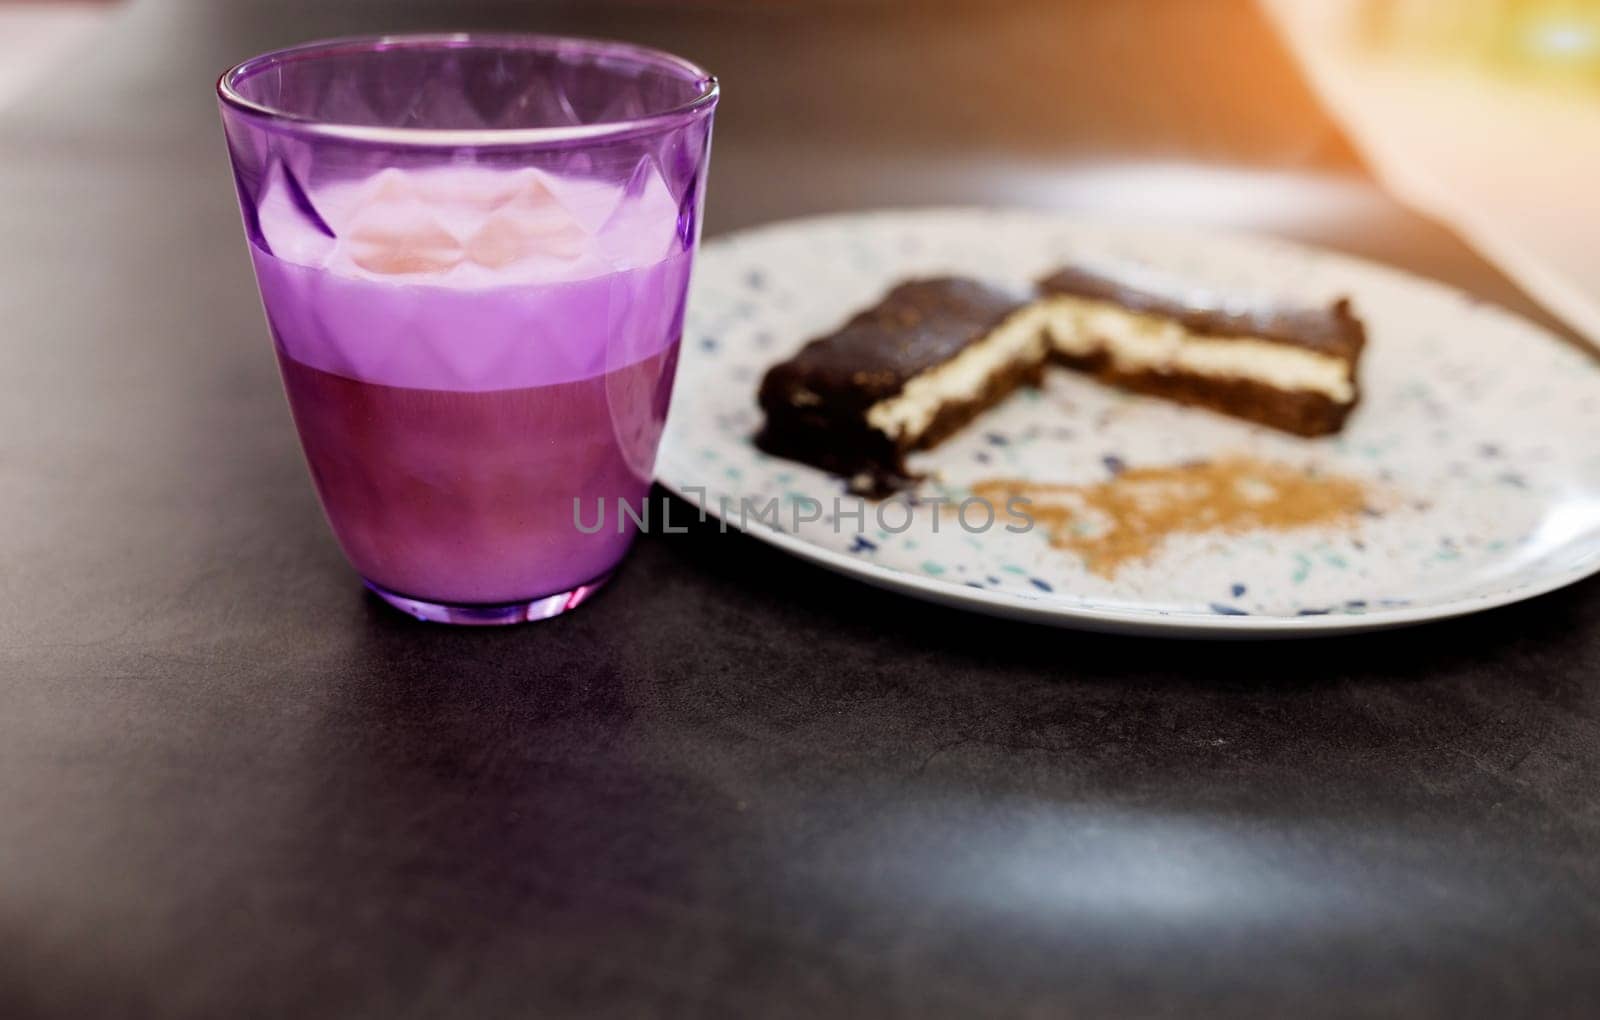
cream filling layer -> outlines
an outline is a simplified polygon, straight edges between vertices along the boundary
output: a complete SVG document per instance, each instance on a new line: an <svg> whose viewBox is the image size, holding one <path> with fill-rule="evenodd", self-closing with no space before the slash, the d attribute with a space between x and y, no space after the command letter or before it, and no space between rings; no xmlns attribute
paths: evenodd
<svg viewBox="0 0 1600 1020"><path fill-rule="evenodd" d="M1135 312L1108 302L1069 296L1052 296L1035 305L1056 350L1071 356L1090 356L1104 352L1116 370L1130 372L1148 371L1252 381L1283 390L1319 393L1338 403L1349 403L1356 395L1350 364L1342 359L1296 347L1245 337L1209 337L1191 333L1172 319Z"/></svg>
<svg viewBox="0 0 1600 1020"><path fill-rule="evenodd" d="M1045 359L1046 347L1044 306L1035 304L1013 313L979 341L972 344L949 361L910 379L898 394L880 401L868 408L866 419L870 426L897 441L909 439L913 442L925 432L945 405L977 399L990 381L1017 363L1037 363Z"/></svg>

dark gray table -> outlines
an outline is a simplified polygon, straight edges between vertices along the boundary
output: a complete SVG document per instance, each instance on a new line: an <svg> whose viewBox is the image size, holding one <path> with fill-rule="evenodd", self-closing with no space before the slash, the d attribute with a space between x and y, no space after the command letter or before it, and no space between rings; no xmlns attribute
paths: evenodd
<svg viewBox="0 0 1600 1020"><path fill-rule="evenodd" d="M1512 287L1445 232L1399 209L1374 190L1245 3L573 4L430 10L408 4L140 2L0 123L0 1016L836 1015L1593 1015L1600 993L1600 586L1591 583L1478 618L1381 636L1261 647L1113 639L999 623L887 596L713 530L645 539L611 590L570 617L517 630L460 632L415 624L363 597L321 520L280 395L231 197L209 84L236 57L304 37L385 27L497 26L631 36L695 56L725 76L707 233L807 211L886 204L1012 200L1253 226L1397 262L1537 315Z"/></svg>

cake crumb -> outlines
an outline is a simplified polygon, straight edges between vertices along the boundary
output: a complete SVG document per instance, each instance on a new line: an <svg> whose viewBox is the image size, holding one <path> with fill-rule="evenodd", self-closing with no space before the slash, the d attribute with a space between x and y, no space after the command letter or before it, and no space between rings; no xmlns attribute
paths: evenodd
<svg viewBox="0 0 1600 1020"><path fill-rule="evenodd" d="M1356 479L1244 456L1158 467L1126 468L1105 482L1077 485L995 478L974 484L972 494L1000 506L1016 496L1029 499L1028 513L1047 531L1052 546L1079 555L1092 573L1109 578L1129 562L1148 559L1170 535L1294 529L1319 525L1349 525L1368 507L1368 488Z"/></svg>

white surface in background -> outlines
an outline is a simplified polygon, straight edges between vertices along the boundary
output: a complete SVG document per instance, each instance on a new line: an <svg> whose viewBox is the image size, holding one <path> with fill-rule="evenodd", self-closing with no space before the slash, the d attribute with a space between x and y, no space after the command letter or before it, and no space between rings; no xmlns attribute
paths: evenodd
<svg viewBox="0 0 1600 1020"><path fill-rule="evenodd" d="M76 44L82 41L110 13L110 6L99 4L56 3L52 4L9 4L0 2L0 108L10 104L34 85L53 67L66 59Z"/></svg>
<svg viewBox="0 0 1600 1020"><path fill-rule="evenodd" d="M1459 69L1384 59L1353 51L1345 41L1348 3L1304 0L1260 0L1308 72L1313 85L1388 188L1402 200L1448 223L1538 300L1592 340L1600 344L1600 259L1593 254L1600 231L1600 98L1513 83Z"/></svg>

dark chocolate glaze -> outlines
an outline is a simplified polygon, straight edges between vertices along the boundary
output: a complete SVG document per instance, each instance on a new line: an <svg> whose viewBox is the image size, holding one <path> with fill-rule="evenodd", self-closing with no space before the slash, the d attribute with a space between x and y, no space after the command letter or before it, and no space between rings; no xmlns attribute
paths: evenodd
<svg viewBox="0 0 1600 1020"><path fill-rule="evenodd" d="M1161 282L1121 278L1076 267L1064 267L1039 280L1038 287L1044 295L1065 295L1109 302L1132 311L1174 319L1191 333L1219 338L1258 338L1293 346L1353 362L1358 358L1366 340L1363 322L1353 314L1348 298L1340 298L1327 308L1278 306L1229 301L1216 294L1202 291L1188 292Z"/></svg>
<svg viewBox="0 0 1600 1020"><path fill-rule="evenodd" d="M809 405L811 396L820 398L820 405L855 414L901 391L909 380L944 363L981 338L1030 299L1030 294L1013 292L968 279L946 277L910 281L897 285L877 304L858 313L835 332L808 342L795 356L769 370L761 388L761 404L769 410Z"/></svg>
<svg viewBox="0 0 1600 1020"><path fill-rule="evenodd" d="M851 478L855 490L880 495L912 482L902 458L929 437L911 436L895 441L867 425L866 416L869 407L900 392L909 380L954 358L1031 300L1031 294L1006 290L969 279L945 277L908 281L893 288L879 303L855 315L837 331L808 342L797 354L767 371L758 398L767 420L756 442L770 453L818 465Z"/></svg>

